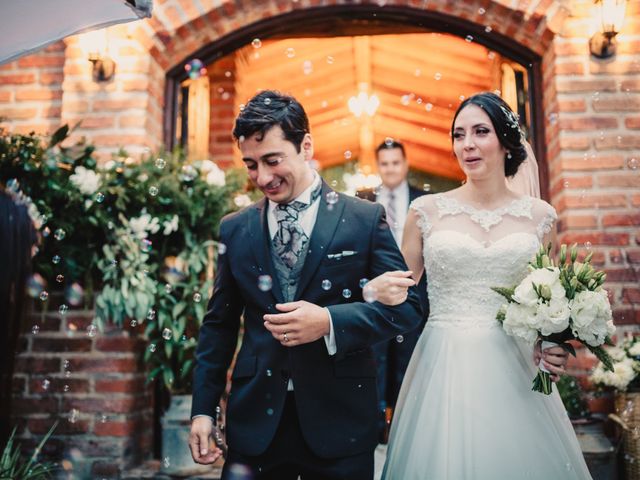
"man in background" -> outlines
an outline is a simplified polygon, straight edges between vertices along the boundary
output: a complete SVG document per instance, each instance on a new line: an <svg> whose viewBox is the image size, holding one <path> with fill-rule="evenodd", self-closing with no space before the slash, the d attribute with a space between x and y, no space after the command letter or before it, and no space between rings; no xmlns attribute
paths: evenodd
<svg viewBox="0 0 640 480"><path fill-rule="evenodd" d="M376 161L379 175L383 183L375 189L360 190L356 195L361 198L380 203L385 207L387 220L396 243L401 249L403 231L410 203L427 192L410 185L407 180L409 166L404 147L401 142L388 138L376 148ZM374 346L377 364L377 382L379 401L379 443L387 443L388 427L397 399L404 375L414 348L426 322L428 315L428 300L426 290L426 278L424 274L418 285L418 292L425 315L423 321L417 329L389 341L382 342Z"/></svg>

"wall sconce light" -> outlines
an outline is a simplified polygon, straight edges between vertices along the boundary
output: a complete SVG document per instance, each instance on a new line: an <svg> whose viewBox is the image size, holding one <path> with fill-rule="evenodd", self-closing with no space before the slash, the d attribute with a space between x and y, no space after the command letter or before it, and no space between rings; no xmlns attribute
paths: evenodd
<svg viewBox="0 0 640 480"><path fill-rule="evenodd" d="M88 59L92 64L92 73L94 81L99 82L107 82L113 78L115 71L115 63L109 56L102 56L96 52L90 52L88 58Z"/></svg>
<svg viewBox="0 0 640 480"><path fill-rule="evenodd" d="M612 56L616 53L616 35L621 31L624 20L626 7L626 0L595 0L599 29L589 40L589 45L590 53L598 58L608 58Z"/></svg>

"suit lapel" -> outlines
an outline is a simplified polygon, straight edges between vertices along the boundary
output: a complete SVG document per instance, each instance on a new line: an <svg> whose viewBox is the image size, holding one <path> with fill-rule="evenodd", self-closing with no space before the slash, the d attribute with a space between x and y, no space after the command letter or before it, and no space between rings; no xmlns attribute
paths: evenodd
<svg viewBox="0 0 640 480"><path fill-rule="evenodd" d="M251 239L252 250L259 270L258 275L269 275L272 280L272 286L271 291L278 303L283 303L284 299L282 294L282 290L275 269L269 246L271 241L269 233L267 219L268 203L265 197L252 207L248 219L248 229Z"/></svg>
<svg viewBox="0 0 640 480"><path fill-rule="evenodd" d="M296 292L295 300L299 300L319 266L324 256L328 253L328 249L331 242L342 217L345 206L345 201L343 197L339 198L338 202L330 206L326 200L326 194L333 191L323 180L322 194L319 200L320 204L317 216L310 240L309 248Z"/></svg>

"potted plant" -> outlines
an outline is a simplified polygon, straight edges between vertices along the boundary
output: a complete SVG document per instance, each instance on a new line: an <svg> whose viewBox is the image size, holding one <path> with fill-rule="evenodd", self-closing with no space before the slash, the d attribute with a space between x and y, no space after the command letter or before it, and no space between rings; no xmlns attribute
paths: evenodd
<svg viewBox="0 0 640 480"><path fill-rule="evenodd" d="M614 372L607 372L601 363L598 363L589 378L594 385L606 391L613 391L615 395L615 413L608 416L622 427L622 441L625 454L624 459L626 474L629 479L640 479L640 469L635 461L640 454L640 337L628 336L618 345L607 349L614 362Z"/></svg>

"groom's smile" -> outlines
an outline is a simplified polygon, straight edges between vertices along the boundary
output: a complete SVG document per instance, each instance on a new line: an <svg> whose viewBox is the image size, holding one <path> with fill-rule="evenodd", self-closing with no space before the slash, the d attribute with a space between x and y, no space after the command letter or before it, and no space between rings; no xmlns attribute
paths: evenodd
<svg viewBox="0 0 640 480"><path fill-rule="evenodd" d="M258 132L240 142L239 146L252 183L270 200L279 203L289 203L302 193L313 181L313 173L307 161L312 158L313 150L311 136L307 134L298 148L290 141L286 139L282 130L279 126L274 126L265 132Z"/></svg>

